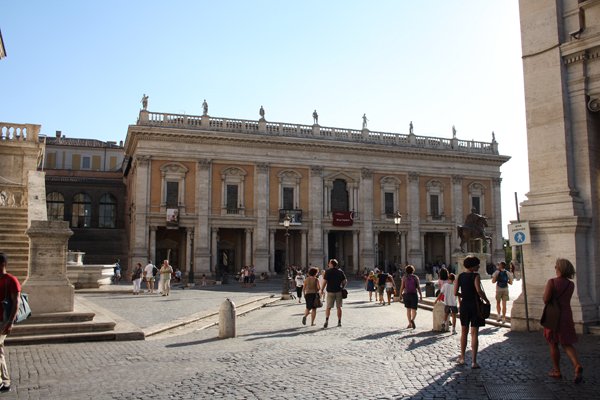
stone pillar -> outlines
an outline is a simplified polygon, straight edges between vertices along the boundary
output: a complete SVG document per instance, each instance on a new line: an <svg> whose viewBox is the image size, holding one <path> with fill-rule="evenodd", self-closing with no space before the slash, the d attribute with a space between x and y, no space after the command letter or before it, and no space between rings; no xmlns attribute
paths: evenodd
<svg viewBox="0 0 600 400"><path fill-rule="evenodd" d="M451 250L450 245L451 247L450 240L450 236L451 236L449 232L444 233L445 245L445 258L444 262L448 267L451 263Z"/></svg>
<svg viewBox="0 0 600 400"><path fill-rule="evenodd" d="M194 228L186 228L186 258L185 271L189 277L196 279L198 277L194 274L195 270L195 266L193 262L193 252L194 232Z"/></svg>
<svg viewBox="0 0 600 400"><path fill-rule="evenodd" d="M211 200L210 202L211 184L211 161L206 159L199 159L196 164L195 201L196 217L196 221L194 233L194 247L193 251L194 263L194 271L197 277L203 274L209 275L213 269L215 262L211 258L211 229L209 221L210 210ZM203 116L201 121L207 120L209 116Z"/></svg>
<svg viewBox="0 0 600 400"><path fill-rule="evenodd" d="M244 260L244 265L251 265L253 264L252 255L252 229L246 229L244 230L245 234L245 239Z"/></svg>
<svg viewBox="0 0 600 400"><path fill-rule="evenodd" d="M325 268L327 267L327 261L330 257L329 252L329 245L328 238L329 230L323 230L323 246L324 252L323 257L325 258L320 261L318 265L322 265L324 269Z"/></svg>
<svg viewBox="0 0 600 400"><path fill-rule="evenodd" d="M492 256L492 262L495 263L499 261L504 261L505 257L503 248L502 231L502 223L501 200L501 178L496 178L492 180L492 188L493 186L492 195L493 212L494 224L494 229L492 233L492 249L489 250Z"/></svg>
<svg viewBox="0 0 600 400"><path fill-rule="evenodd" d="M463 190L462 185L463 177L459 175L452 175L452 200L453 220L456 232L456 226L464 224L463 205ZM452 243L453 248L452 250L453 252L460 251L460 239L458 236L458 232L454 236L454 243Z"/></svg>
<svg viewBox="0 0 600 400"><path fill-rule="evenodd" d="M362 226L362 233L360 238L361 242L360 246L361 248L359 265L373 265L375 258L373 234L373 175L372 171L366 168L361 169L360 192L360 197L359 201L360 205L360 215Z"/></svg>
<svg viewBox="0 0 600 400"><path fill-rule="evenodd" d="M149 249L149 234L147 217L149 212L150 204L151 178L150 167L151 161L151 157L146 155L135 156L133 167L133 172L135 181L131 187L135 188L135 194L131 197L135 198L135 202L130 205L131 214L135 216L133 219L134 223L130 235L130 261L129 265L135 265L138 261L143 265L147 265Z"/></svg>
<svg viewBox="0 0 600 400"><path fill-rule="evenodd" d="M352 231L353 237L353 258L355 265L355 269L359 269L358 270L366 268L366 266L361 264L359 258L359 230L354 230Z"/></svg>
<svg viewBox="0 0 600 400"><path fill-rule="evenodd" d="M22 285L23 292L28 294L32 313L39 314L58 312L71 312L74 308L74 288L67 278L67 255L68 239L73 233L69 228L67 221L31 221L31 225L26 232L29 237L29 266L28 277Z"/></svg>
<svg viewBox="0 0 600 400"><path fill-rule="evenodd" d="M218 228L213 227L211 230L211 237L212 235L211 242L211 253L209 269L210 272L215 273L217 272L218 258Z"/></svg>
<svg viewBox="0 0 600 400"><path fill-rule="evenodd" d="M156 254L156 235L157 227L155 226L150 226L149 249L148 260L151 260L155 265L160 263L159 260L155 260ZM147 262L142 264L146 266Z"/></svg>
<svg viewBox="0 0 600 400"><path fill-rule="evenodd" d="M307 255L307 238L308 232L305 230L300 230L301 240L301 265L304 269L308 266Z"/></svg>
<svg viewBox="0 0 600 400"><path fill-rule="evenodd" d="M275 270L275 236L276 230L274 229L270 229L269 232L269 272L274 274Z"/></svg>
<svg viewBox="0 0 600 400"><path fill-rule="evenodd" d="M309 207L311 214L312 225L309 232L309 264L323 267L325 248L324 250L323 243L322 218L323 218L323 179L322 181L323 169L321 166L311 166L310 171Z"/></svg>
<svg viewBox="0 0 600 400"><path fill-rule="evenodd" d="M403 232L400 232L401 238L400 237L401 243L401 261L402 265L407 262L407 254L406 247L407 233Z"/></svg>
<svg viewBox="0 0 600 400"><path fill-rule="evenodd" d="M268 184L269 168L268 164L258 164L256 167L256 180L254 188L254 192L256 212L256 224L253 237L254 241L254 264L257 274L269 271L269 255L268 228L269 188Z"/></svg>
<svg viewBox="0 0 600 400"><path fill-rule="evenodd" d="M409 175L409 188L408 211L410 218L410 226L408 248L408 263L414 265L416 272L423 272L423 256L421 244L420 221L420 207L419 184L419 175L412 171Z"/></svg>

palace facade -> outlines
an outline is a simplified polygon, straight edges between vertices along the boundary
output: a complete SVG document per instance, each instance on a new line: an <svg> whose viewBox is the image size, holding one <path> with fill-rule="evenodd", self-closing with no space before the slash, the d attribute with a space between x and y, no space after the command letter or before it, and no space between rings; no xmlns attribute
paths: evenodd
<svg viewBox="0 0 600 400"><path fill-rule="evenodd" d="M410 262L420 271L428 264L453 261L453 254L458 247L457 227L474 208L488 218L487 233L493 236L490 252L493 259L504 259L501 224L500 167L510 157L499 155L496 139L489 143L422 136L413 133L403 134L336 128L288 123L268 122L262 109L259 121L210 117L205 104L204 115L196 116L140 111L138 123L129 126L125 146L125 175L127 194L130 263L168 260L187 274L212 276L239 271L243 265L254 265L258 273L274 274L283 271L288 256L291 265L324 267L328 258L337 258L346 272L351 273L378 265L387 268ZM399 212L402 218L397 225L394 218ZM289 229L284 226L285 217L290 219Z"/></svg>

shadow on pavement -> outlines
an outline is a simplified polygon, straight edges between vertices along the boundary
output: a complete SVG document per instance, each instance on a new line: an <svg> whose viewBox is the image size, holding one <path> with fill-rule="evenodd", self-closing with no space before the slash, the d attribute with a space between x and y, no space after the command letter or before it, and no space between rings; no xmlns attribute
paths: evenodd
<svg viewBox="0 0 600 400"><path fill-rule="evenodd" d="M252 341L264 339L294 337L302 335L313 334L323 330L317 327L318 326L312 327L308 326L306 327L299 327L289 328L281 330L266 331L260 332L254 332L250 334L242 335L237 336L241 338L245 337L247 341Z"/></svg>
<svg viewBox="0 0 600 400"><path fill-rule="evenodd" d="M179 343L171 344L164 346L167 348L174 348L192 346L200 345L217 341L221 340L221 339L214 337L216 338L209 338L201 340L188 342Z"/></svg>

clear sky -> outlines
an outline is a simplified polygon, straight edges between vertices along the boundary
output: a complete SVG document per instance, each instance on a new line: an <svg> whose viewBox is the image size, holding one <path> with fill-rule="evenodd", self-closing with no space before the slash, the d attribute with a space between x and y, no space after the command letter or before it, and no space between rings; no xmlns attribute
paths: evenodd
<svg viewBox="0 0 600 400"><path fill-rule="evenodd" d="M0 25L8 57L0 61L0 121L41 124L43 133L54 136L56 129L71 137L124 141L128 125L136 122L143 93L149 95L149 111L201 115L203 99L208 100L210 116L258 120L258 110L263 104L269 121L311 124L313 109L318 110L320 125L360 129L363 112L368 116L370 130L405 133L413 120L415 134L451 138L454 124L459 139L491 142L494 130L501 154L513 157L502 168L503 232L509 221L516 219L514 192L522 202L529 185L518 4L516 0L468 0L288 1L276 0L118 1L32 0L0 4Z"/></svg>

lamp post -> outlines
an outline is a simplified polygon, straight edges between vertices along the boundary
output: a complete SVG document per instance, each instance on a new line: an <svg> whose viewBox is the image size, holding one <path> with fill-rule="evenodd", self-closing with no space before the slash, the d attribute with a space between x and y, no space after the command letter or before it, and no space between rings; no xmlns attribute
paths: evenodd
<svg viewBox="0 0 600 400"><path fill-rule="evenodd" d="M399 211L397 211L394 218L394 222L396 227L396 233L397 245L399 251L400 249L400 236L399 227L401 223L402 219L402 216ZM401 265L401 261L403 260L399 260ZM399 254L399 259L400 259L400 255Z"/></svg>
<svg viewBox="0 0 600 400"><path fill-rule="evenodd" d="M290 216L287 213L283 221L285 229L286 248L285 249L286 253L285 262L284 275L282 291L282 300L290 300L289 285L289 228L291 220Z"/></svg>

